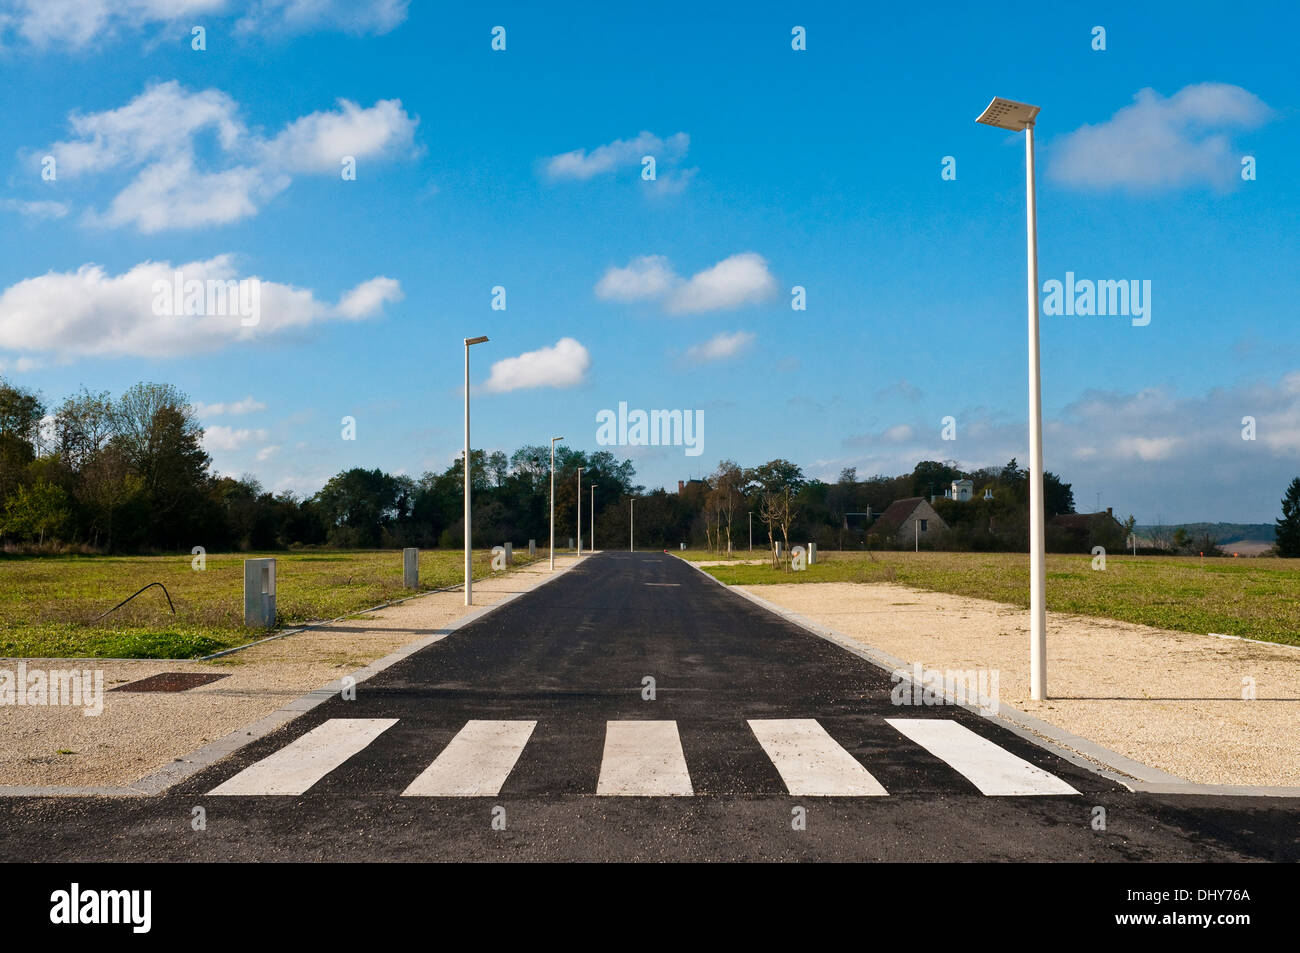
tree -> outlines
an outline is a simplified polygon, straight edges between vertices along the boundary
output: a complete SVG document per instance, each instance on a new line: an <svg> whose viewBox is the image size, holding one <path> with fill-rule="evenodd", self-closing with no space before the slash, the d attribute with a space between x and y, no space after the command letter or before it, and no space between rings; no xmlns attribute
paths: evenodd
<svg viewBox="0 0 1300 953"><path fill-rule="evenodd" d="M726 529L727 552L730 553L732 548L732 526L738 508L744 501L741 489L744 484L744 472L736 462L731 460L721 460L712 478L714 489L713 494L718 513Z"/></svg>
<svg viewBox="0 0 1300 953"><path fill-rule="evenodd" d="M0 498L7 498L23 480L26 469L36 456L36 444L39 437L40 422L44 414L44 406L35 394L12 385L0 378Z"/></svg>
<svg viewBox="0 0 1300 953"><path fill-rule="evenodd" d="M5 530L20 536L36 537L39 545L44 545L46 533L55 534L68 518L67 495L61 488L40 479L30 487L19 486L13 495L6 501L4 513Z"/></svg>
<svg viewBox="0 0 1300 953"><path fill-rule="evenodd" d="M773 533L774 528L780 529L784 543L784 553L789 554L789 529L796 515L793 503L793 496L789 489L765 492L761 498L760 511L761 517L768 526L774 569L779 565L775 553Z"/></svg>
<svg viewBox="0 0 1300 953"><path fill-rule="evenodd" d="M792 496L804 487L807 481L799 467L790 461L778 458L745 472L745 482L765 492L778 492L788 490Z"/></svg>
<svg viewBox="0 0 1300 953"><path fill-rule="evenodd" d="M1072 491L1072 485L1064 482L1055 474L1049 471L1044 473L1044 507L1046 519L1061 514L1075 513L1075 503Z"/></svg>
<svg viewBox="0 0 1300 953"><path fill-rule="evenodd" d="M1275 535L1278 555L1286 557L1300 557L1300 477L1296 477L1290 484L1282 500L1282 517L1276 520Z"/></svg>

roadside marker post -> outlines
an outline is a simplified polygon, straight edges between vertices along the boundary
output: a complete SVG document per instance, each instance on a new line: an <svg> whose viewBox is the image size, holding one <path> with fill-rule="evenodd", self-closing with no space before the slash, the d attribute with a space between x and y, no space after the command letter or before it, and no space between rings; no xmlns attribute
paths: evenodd
<svg viewBox="0 0 1300 953"><path fill-rule="evenodd" d="M408 589L418 589L418 582L419 549L415 548L403 548L403 586Z"/></svg>
<svg viewBox="0 0 1300 953"><path fill-rule="evenodd" d="M244 559L244 623L245 627L268 628L274 624L276 617L276 558Z"/></svg>

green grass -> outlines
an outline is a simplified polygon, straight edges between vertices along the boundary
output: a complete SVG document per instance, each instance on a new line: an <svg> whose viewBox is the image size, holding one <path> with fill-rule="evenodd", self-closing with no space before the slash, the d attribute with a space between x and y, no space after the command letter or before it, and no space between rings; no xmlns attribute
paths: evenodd
<svg viewBox="0 0 1300 953"><path fill-rule="evenodd" d="M243 560L259 554L208 554L204 571L192 570L190 555L135 557L102 556L0 557L0 656L30 657L196 658L262 637L267 631L243 627ZM299 553L267 553L277 559L277 627L289 627L350 614L411 593L403 588L401 551L314 551ZM463 554L459 551L421 551L420 558L421 590L453 586L463 579ZM172 616L162 590L153 587L97 623L89 621L142 587L155 581L164 583L177 611ZM474 578L490 575L488 550L474 553ZM526 552L516 556L516 565L528 563Z"/></svg>
<svg viewBox="0 0 1300 953"><path fill-rule="evenodd" d="M1214 632L1295 645L1300 644L1300 561L1266 557L1212 559L1108 555L1104 572L1091 570L1091 555L1047 555L1047 603L1049 610L1108 618L1197 633ZM881 553L819 552L819 563L800 573L772 569L770 565L705 567L706 571L728 585L835 582L890 582L921 589L987 599L1027 607L1029 603L1028 555L1005 553L885 552Z"/></svg>

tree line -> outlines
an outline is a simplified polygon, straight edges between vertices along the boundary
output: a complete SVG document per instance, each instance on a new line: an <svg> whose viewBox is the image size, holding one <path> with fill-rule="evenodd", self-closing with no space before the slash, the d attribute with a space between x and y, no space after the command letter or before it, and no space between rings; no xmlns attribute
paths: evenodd
<svg viewBox="0 0 1300 953"><path fill-rule="evenodd" d="M459 546L463 537L463 458L417 478L356 467L339 473L311 496L268 492L254 476L217 476L203 447L203 429L187 396L170 384L138 383L117 397L85 389L48 408L39 396L0 379L0 541L9 546L108 552L270 550L301 546L364 548ZM815 541L823 549L887 548L896 544L889 534L874 532L875 518L897 499L931 497L949 529L940 544L947 549L1024 550L1028 547L1028 472L1013 460L1004 466L965 471L955 461L921 461L908 475L859 477L853 468L844 469L834 483L807 477L797 464L780 458L750 468L725 459L705 479L684 481L676 493L637 485L634 465L606 451L590 452L559 445L555 449L556 544L565 547L576 534L577 508L581 502L584 541L590 543L593 520L597 548L626 547L633 500L637 548L707 547L718 551L747 549L752 535L756 550ZM544 548L549 534L551 451L547 444L506 452L472 450L474 538L482 545L535 539ZM1120 532L1108 523L1073 536L1048 524L1048 549L1122 548L1132 517ZM1047 518L1075 512L1072 487L1050 472L1044 477ZM944 490L960 478L974 481L976 499L960 502L944 498ZM1283 515L1300 520L1299 502L1289 498ZM575 474L583 467L581 501Z"/></svg>

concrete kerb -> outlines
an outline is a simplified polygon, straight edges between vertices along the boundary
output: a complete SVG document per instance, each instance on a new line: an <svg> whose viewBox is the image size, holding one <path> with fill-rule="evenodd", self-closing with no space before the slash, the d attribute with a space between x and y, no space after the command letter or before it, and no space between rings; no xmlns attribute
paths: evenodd
<svg viewBox="0 0 1300 953"><path fill-rule="evenodd" d="M946 702L998 722L1018 736L1074 764L1122 785L1130 791L1155 794L1300 797L1300 787L1198 784L1129 758L1026 713L999 703L996 714L990 715L991 701L982 697L974 703L957 699L952 693L944 692ZM703 569L686 560L682 561L728 591L856 655L886 671L902 673L904 681L914 684L909 663L876 649L753 594L727 585Z"/></svg>
<svg viewBox="0 0 1300 953"><path fill-rule="evenodd" d="M73 787L61 786L0 786L0 797L141 797L158 795L318 706L341 692L347 679L358 684L516 599L533 592L564 574L569 567L557 568L557 572L546 574L533 588L509 593L495 603L474 609L445 627L408 644L346 676L342 677L291 701L250 725L239 728L209 743L126 786ZM430 592L407 598L417 598Z"/></svg>

